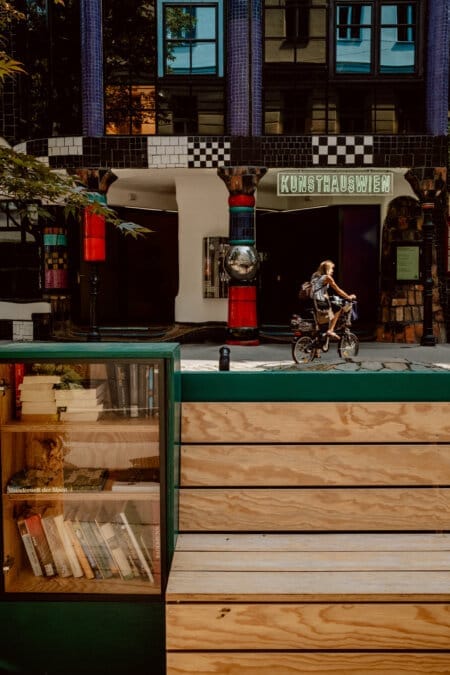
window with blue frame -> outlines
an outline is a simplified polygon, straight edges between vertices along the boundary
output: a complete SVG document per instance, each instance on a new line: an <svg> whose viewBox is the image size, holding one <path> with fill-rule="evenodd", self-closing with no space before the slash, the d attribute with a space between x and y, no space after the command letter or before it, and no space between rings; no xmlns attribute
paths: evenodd
<svg viewBox="0 0 450 675"><path fill-rule="evenodd" d="M158 0L158 76L189 75L223 76L223 31L222 0L215 2L200 0L191 3L181 2L173 0Z"/></svg>
<svg viewBox="0 0 450 675"><path fill-rule="evenodd" d="M358 2L337 2L335 6L335 68L337 73L348 74L415 74L417 67L417 33L418 19L417 2L409 0L393 2L385 2L381 0L365 1Z"/></svg>

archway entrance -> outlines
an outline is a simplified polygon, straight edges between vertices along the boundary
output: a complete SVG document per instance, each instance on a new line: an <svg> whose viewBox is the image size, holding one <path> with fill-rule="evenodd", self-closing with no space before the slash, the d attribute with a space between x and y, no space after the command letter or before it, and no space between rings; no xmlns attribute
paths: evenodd
<svg viewBox="0 0 450 675"><path fill-rule="evenodd" d="M259 322L261 326L287 326L292 313L300 311L297 295L302 282L309 278L321 260L330 259L336 262L336 280L347 292L355 292L358 297L359 320L354 330L372 335L375 329L377 318L379 279L379 249L380 215L379 206L345 205L293 211L256 213L256 246L262 257L259 298Z"/></svg>

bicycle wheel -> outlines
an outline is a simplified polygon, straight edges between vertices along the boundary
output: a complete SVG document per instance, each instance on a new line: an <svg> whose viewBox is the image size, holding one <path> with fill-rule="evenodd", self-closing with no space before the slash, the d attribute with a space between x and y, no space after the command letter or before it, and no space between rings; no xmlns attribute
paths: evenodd
<svg viewBox="0 0 450 675"><path fill-rule="evenodd" d="M312 338L307 336L303 336L296 340L292 345L292 352L293 360L297 363L306 363L310 362L314 359L316 352Z"/></svg>
<svg viewBox="0 0 450 675"><path fill-rule="evenodd" d="M359 339L353 333L349 332L343 334L338 344L338 353L341 358L349 358L353 357L357 355L359 351Z"/></svg>

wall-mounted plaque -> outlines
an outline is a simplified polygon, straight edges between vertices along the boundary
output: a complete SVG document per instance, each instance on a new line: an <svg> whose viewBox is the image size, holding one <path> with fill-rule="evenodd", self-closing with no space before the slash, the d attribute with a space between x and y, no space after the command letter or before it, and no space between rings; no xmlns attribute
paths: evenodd
<svg viewBox="0 0 450 675"><path fill-rule="evenodd" d="M396 281L420 281L420 245L397 245L396 250Z"/></svg>

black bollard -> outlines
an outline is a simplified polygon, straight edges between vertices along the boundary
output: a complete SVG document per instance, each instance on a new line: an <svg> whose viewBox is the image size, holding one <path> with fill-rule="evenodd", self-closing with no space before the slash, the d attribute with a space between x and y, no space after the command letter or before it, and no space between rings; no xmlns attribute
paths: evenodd
<svg viewBox="0 0 450 675"><path fill-rule="evenodd" d="M224 346L219 349L220 354L219 359L219 371L229 371L230 369L230 351L229 347Z"/></svg>

